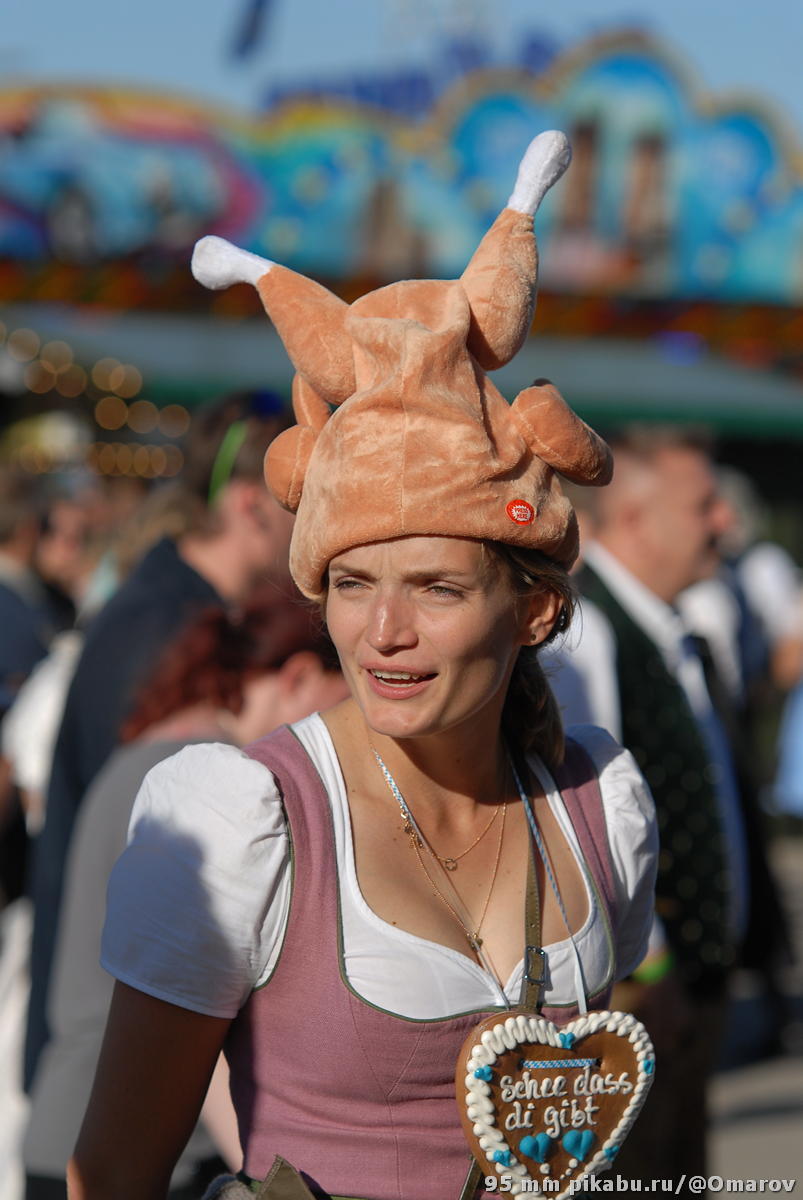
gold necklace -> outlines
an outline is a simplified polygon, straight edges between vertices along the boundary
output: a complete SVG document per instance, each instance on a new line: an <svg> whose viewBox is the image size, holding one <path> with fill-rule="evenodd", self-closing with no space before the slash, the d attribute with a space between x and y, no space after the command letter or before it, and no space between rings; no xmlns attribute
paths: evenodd
<svg viewBox="0 0 803 1200"><path fill-rule="evenodd" d="M458 861L471 851L485 836L490 830L499 813L499 808L496 806L489 822L479 835L475 839L464 851L454 856L442 857L430 846L430 849L436 859L450 872L457 869Z"/></svg>
<svg viewBox="0 0 803 1200"><path fill-rule="evenodd" d="M497 876L503 840L507 807L507 800L502 805L502 819L491 881L476 928L472 931L464 922L455 908L443 894L426 868L420 850L424 846L431 856L449 872L456 868L456 859L444 859L436 853L422 834L395 780L376 749L371 745L372 750L390 791L399 805L404 822L404 832L409 836L411 847L415 850L419 864L427 877L435 895L444 905L462 929L474 953L478 954L483 942L480 934ZM485 836L498 813L496 809L489 823L471 845L457 857L463 857ZM449 866L448 862L453 862L455 866Z"/></svg>
<svg viewBox="0 0 803 1200"><path fill-rule="evenodd" d="M445 856L439 855L424 837L391 773L375 748L371 745L372 750L389 788L398 804L402 815L404 832L413 838L417 839L420 844L425 842L430 853L445 869L451 872L457 870L458 862L479 844L489 831L499 813L499 807L496 806L488 823L470 845L457 855Z"/></svg>
<svg viewBox="0 0 803 1200"><path fill-rule="evenodd" d="M417 855L419 864L427 877L434 894L444 905L462 929L471 948L478 955L484 942L480 934L497 876L503 841L507 803L502 804L502 820L493 870L490 883L479 919L473 932L464 922L458 912L440 890L427 869L421 854L421 840L413 833L411 840ZM438 858L425 841L424 846L428 849L434 858Z"/></svg>

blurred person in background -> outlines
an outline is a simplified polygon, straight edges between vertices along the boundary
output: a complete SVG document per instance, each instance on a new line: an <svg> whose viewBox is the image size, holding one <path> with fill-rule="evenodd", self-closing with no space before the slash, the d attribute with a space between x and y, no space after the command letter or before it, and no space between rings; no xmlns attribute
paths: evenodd
<svg viewBox="0 0 803 1200"><path fill-rule="evenodd" d="M64 863L77 810L92 781L119 740L120 731L142 679L169 641L200 611L211 604L237 605L244 601L255 586L265 579L287 580L287 555L293 519L265 492L262 460L269 443L287 424L287 416L270 393L236 393L196 415L185 450L185 468L182 484L189 508L189 524L178 539L164 538L149 550L91 622L68 692L54 753L46 803L45 822L34 848L32 882L34 913L29 1014L25 1055L25 1085L30 1085L40 1051L47 1040L46 1005L53 947L60 904Z"/></svg>
<svg viewBox="0 0 803 1200"><path fill-rule="evenodd" d="M0 466L0 717L8 712L29 675L44 657L57 630L70 624L73 616L57 603L37 569L37 556L41 549L44 519L47 507L41 480L10 465ZM10 764L4 755L0 769L0 908L18 896L23 889L27 845L23 810Z"/></svg>
<svg viewBox="0 0 803 1200"><path fill-rule="evenodd" d="M190 526L190 502L178 482L145 491L139 479L133 489L126 478L110 478L80 488L75 495L58 496L53 503L58 515L49 520L46 513L36 558L40 574L61 597L61 605L72 613L75 623L55 635L48 650L20 688L0 727L1 752L21 797L29 835L36 835L41 828L54 748L69 687L83 644L84 632L94 616L151 547L163 537L179 538Z"/></svg>
<svg viewBox="0 0 803 1200"><path fill-rule="evenodd" d="M734 520L724 547L750 611L763 633L765 655L763 675L777 689L785 693L795 686L803 673L803 591L800 568L788 551L768 535L769 518L766 506L752 481L743 473L729 469L722 473L722 486L734 513ZM753 682L753 676L748 672L747 685Z"/></svg>
<svg viewBox="0 0 803 1200"><path fill-rule="evenodd" d="M615 640L608 618L590 599L578 594L572 623L562 636L544 648L542 659L543 667L561 709L575 725L600 724L621 742L621 723L618 717L618 688L614 676L609 672L590 672L583 659L572 651L578 651L584 637L585 643L602 649L604 659L611 662L615 655ZM596 506L594 499L583 493L587 490L567 482L563 489L575 507L579 533L579 555L572 572L575 577L583 567L585 547L591 543L597 527Z"/></svg>
<svg viewBox="0 0 803 1200"><path fill-rule="evenodd" d="M611 730L634 755L653 791L661 838L655 921L648 957L614 997L613 1007L634 1011L650 1030L658 1054L655 1083L641 1119L616 1162L620 1175L644 1179L706 1173L706 1083L714 1067L723 1025L728 977L737 960L767 969L785 947L783 916L768 869L754 797L734 755L727 697L715 674L707 647L691 636L675 604L686 587L715 573L720 561L719 540L732 521L730 509L721 502L706 443L689 432L656 428L627 430L610 439L616 463L614 482L597 498L594 538L584 549L584 565L577 578L584 605L589 599L608 620L604 638L599 636L596 622L584 626L578 643L565 649L576 695L578 678L587 680L582 712L573 711L572 693L562 686L560 656L550 679L569 723L590 718Z"/></svg>
<svg viewBox="0 0 803 1200"><path fill-rule="evenodd" d="M68 860L48 1013L53 1035L42 1056L31 1098L30 1119L23 1151L26 1169L26 1200L66 1198L65 1164L75 1142L90 1091L114 981L99 965L106 885L114 861L123 850L133 800L149 768L193 742L227 742L242 746L280 725L290 723L341 700L347 693L334 653L317 616L299 597L266 587L236 618L222 607L206 609L160 659L123 728L122 742L97 776L79 813ZM222 1063L199 1126L174 1172L170 1196L196 1199L220 1165L216 1153L231 1165L239 1159L239 1144L224 1071Z"/></svg>
<svg viewBox="0 0 803 1200"><path fill-rule="evenodd" d="M72 626L80 609L86 589L97 561L98 551L94 536L93 519L89 495L79 493L72 495L65 493L54 496L48 505L43 519L35 557L37 571L49 595L51 603L62 615L60 626L63 630Z"/></svg>
<svg viewBox="0 0 803 1200"><path fill-rule="evenodd" d="M20 686L36 664L45 654L56 627L46 590L36 571L36 556L41 534L44 501L39 480L12 467L0 467L0 705L3 710L9 708Z"/></svg>
<svg viewBox="0 0 803 1200"><path fill-rule="evenodd" d="M1 723L0 742L13 782L18 789L29 837L38 833L43 819L45 791L50 772L53 748L67 690L83 642L82 625L87 617L86 600L90 583L101 559L105 542L104 515L112 510L105 502L105 491L92 481L87 479L79 485L55 492L45 505L34 557L35 565L58 629L46 652L22 685Z"/></svg>
<svg viewBox="0 0 803 1200"><path fill-rule="evenodd" d="M750 478L733 468L719 467L717 477L721 494L732 515L720 541L722 561L716 576L696 584L681 595L680 604L692 627L709 639L718 667L736 702L744 706L767 699L768 690L785 693L797 683L803 669L803 591L799 567L787 550L765 534L768 524L767 510Z"/></svg>
<svg viewBox="0 0 803 1200"><path fill-rule="evenodd" d="M776 774L772 785L771 800L772 808L786 832L800 836L803 832L803 683L798 683L789 696L783 712L778 742L778 758Z"/></svg>
<svg viewBox="0 0 803 1200"><path fill-rule="evenodd" d="M166 537L176 541L192 528L194 503L179 482L159 485L149 492L124 488L120 495L112 485L129 481L112 479L97 493L92 493L91 571L73 572L85 585L75 595L78 611L75 626L56 635L45 658L40 661L19 691L0 728L0 743L11 777L20 794L29 836L37 836L43 823L46 796L55 745L70 684L83 646L85 631L98 612L152 547Z"/></svg>
<svg viewBox="0 0 803 1200"><path fill-rule="evenodd" d="M717 471L721 490L732 511L732 520L722 540L723 562L715 578L699 582L680 596L681 609L692 630L707 638L722 679L732 696L739 745L748 748L754 784L771 813L793 815L803 811L803 783L800 770L801 690L800 681L803 664L803 591L799 566L785 548L768 536L768 512L753 482L740 471L725 467Z"/></svg>

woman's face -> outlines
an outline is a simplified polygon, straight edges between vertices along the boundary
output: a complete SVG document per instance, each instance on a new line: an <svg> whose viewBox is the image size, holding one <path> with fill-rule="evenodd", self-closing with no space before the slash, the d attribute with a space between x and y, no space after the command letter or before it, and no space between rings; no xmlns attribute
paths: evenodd
<svg viewBox="0 0 803 1200"><path fill-rule="evenodd" d="M463 725L489 722L489 728L498 727L509 679L520 647L531 642L532 631L544 638L556 619L559 602L549 591L525 598L515 595L503 571L495 567L479 542L460 538L415 536L357 547L340 554L330 562L326 620L351 691L369 726L376 732L395 737L426 736Z"/></svg>

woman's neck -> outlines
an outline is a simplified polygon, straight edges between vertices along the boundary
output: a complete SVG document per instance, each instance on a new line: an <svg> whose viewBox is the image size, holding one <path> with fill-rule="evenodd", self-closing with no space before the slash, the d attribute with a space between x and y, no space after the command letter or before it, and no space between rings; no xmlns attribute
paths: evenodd
<svg viewBox="0 0 803 1200"><path fill-rule="evenodd" d="M371 791L384 792L385 784L373 752L378 752L400 789L418 814L428 814L435 823L445 817L469 819L479 807L506 799L510 784L506 752L499 721L489 722L487 716L438 733L416 737L395 738L370 729L353 701L347 701L325 717L336 743L345 734L350 750L352 765L360 761L359 774Z"/></svg>

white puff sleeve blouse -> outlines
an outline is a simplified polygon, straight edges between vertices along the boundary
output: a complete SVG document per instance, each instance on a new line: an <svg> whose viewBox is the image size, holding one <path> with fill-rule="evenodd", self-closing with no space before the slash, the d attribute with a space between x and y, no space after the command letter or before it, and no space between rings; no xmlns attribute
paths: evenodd
<svg viewBox="0 0 803 1200"><path fill-rule="evenodd" d="M110 877L101 962L119 980L150 995L207 1015L233 1018L253 990L268 979L280 953L288 915L291 890L290 847L283 809L272 773L233 746L193 744L151 770L143 783L132 813L128 845ZM356 876L345 786L326 725L317 714L292 727L318 768L331 803L339 881L346 975L355 991L369 1002L405 1017L437 1019L459 1012L518 1001L522 967L520 963L502 990L490 974L467 956L385 923L363 901ZM595 726L571 730L593 759L599 775L617 896L617 978L632 972L645 953L652 917L657 841L652 798L630 754ZM590 994L604 984L610 965L603 921L558 790L540 759L530 763L585 874L590 910L582 928L573 934ZM545 948L549 965L548 1005L574 1002L574 956L568 939Z"/></svg>

